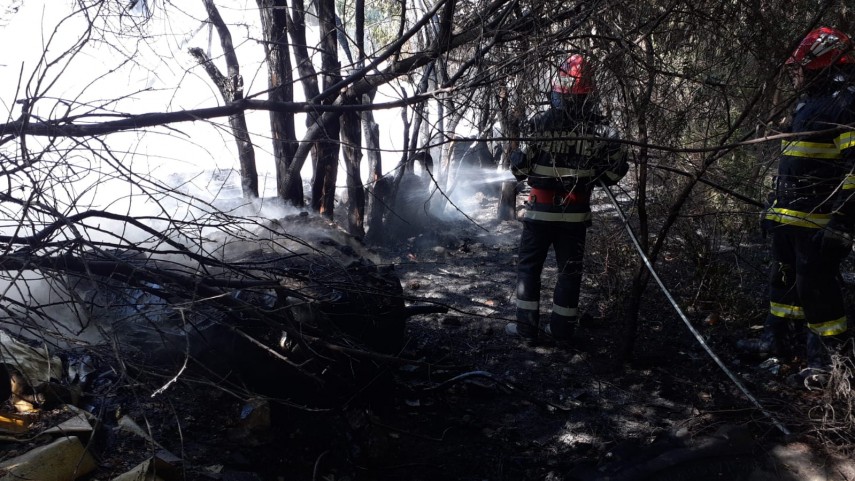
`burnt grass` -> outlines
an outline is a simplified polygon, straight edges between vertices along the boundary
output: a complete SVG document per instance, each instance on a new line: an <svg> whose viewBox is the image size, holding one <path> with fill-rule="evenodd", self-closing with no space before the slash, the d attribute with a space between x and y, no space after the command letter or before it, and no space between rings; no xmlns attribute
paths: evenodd
<svg viewBox="0 0 855 481"><path fill-rule="evenodd" d="M294 395L303 384L265 369L265 360L255 361L262 385L242 386L186 377L156 396L150 395L165 379L141 376L107 384L94 407L104 424L91 441L101 466L92 479L110 479L164 448L183 460L180 479L269 480L474 480L717 479L745 479L766 446L795 439L828 453L846 453L847 445L828 441L810 408L822 404L823 394L792 388L783 379L798 368L799 359L786 361L777 375L758 367L757 361L741 358L733 347L737 338L755 335L765 313L766 245L754 234L746 234L737 247L706 250L701 257L687 254L693 240L679 233L656 265L681 308L715 353L740 378L759 402L794 434L787 437L743 395L695 339L652 280L646 290L635 334L625 324L623 312L631 281L640 264L625 233L613 214L599 213L589 235L581 309L586 313L572 345L557 345L548 339L531 346L505 335L504 327L514 316L515 263L520 223L495 220L495 199L475 197L483 208L478 218L434 222L424 233L378 250L385 262L395 265L409 303L443 305L448 312L413 316L407 323L405 344L394 360L354 357L344 370L352 375L339 392L321 391L314 396ZM735 426L748 438L754 454L733 453L729 471L695 464L693 471L631 476L622 474L648 459ZM117 419L126 414L149 432L160 446L117 429ZM548 312L555 270L551 254L544 273L542 311ZM631 357L623 357L621 351L629 337L635 340Z"/></svg>

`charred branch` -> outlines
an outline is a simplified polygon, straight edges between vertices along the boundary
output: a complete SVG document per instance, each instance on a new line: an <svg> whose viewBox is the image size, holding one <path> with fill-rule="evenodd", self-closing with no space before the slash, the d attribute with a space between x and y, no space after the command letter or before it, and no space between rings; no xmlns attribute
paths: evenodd
<svg viewBox="0 0 855 481"><path fill-rule="evenodd" d="M166 125L174 123L198 121L224 117L248 110L260 110L293 113L332 112L354 112L384 110L422 102L432 97L433 93L399 101L370 104L330 105L317 105L300 102L282 102L245 99L221 106L172 112L155 112L137 115L93 114L66 117L54 120L35 122L16 121L0 124L0 146L22 135L57 137L89 137L109 134L118 132ZM83 120L95 120L119 116L120 120L90 123L74 123Z"/></svg>

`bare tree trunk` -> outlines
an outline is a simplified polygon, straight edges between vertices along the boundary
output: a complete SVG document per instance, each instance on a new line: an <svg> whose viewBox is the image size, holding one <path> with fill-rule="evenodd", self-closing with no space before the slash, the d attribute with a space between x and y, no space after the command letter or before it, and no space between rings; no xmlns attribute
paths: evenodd
<svg viewBox="0 0 855 481"><path fill-rule="evenodd" d="M422 127L425 123L425 119L427 102L421 102L414 107L414 116L410 140L408 147L409 155L413 155L418 150L418 143L421 137ZM429 82L434 70L434 63L430 63L425 69L423 73L416 92L416 95L422 94L426 92L429 86Z"/></svg>
<svg viewBox="0 0 855 481"><path fill-rule="evenodd" d="M354 112L348 112L342 115L341 122L342 146L345 168L347 188L347 232L357 237L364 237L365 233L363 224L365 205L365 195L360 173L360 168L362 155L361 142L361 134L359 114Z"/></svg>
<svg viewBox="0 0 855 481"><path fill-rule="evenodd" d="M333 214L335 198L335 190L338 166L340 117L335 117L326 124L325 138L317 143L317 161L312 186L312 194L311 205L312 209L327 217L332 218ZM335 21L335 0L318 0L318 13L321 30L321 51L323 86L325 90L338 82L341 78L339 72L337 32ZM332 98L325 103L332 103Z"/></svg>
<svg viewBox="0 0 855 481"><path fill-rule="evenodd" d="M287 3L283 0L257 0L263 26L264 46L266 55L268 72L269 100L274 101L293 102L293 79L287 32L288 24ZM277 194L283 201L301 207L304 203L302 181L287 184L285 179L297 148L294 114L271 110L270 115L272 141L277 177ZM288 184L290 190L283 190Z"/></svg>
<svg viewBox="0 0 855 481"><path fill-rule="evenodd" d="M205 69L211 79L217 86L224 101L229 103L243 99L243 82L240 72L230 33L212 0L203 0L210 21L217 29L227 66L228 76L224 76L203 51L197 47L189 51ZM254 148L248 132L245 115L242 111L229 116L229 124L237 146L241 172L241 179L242 193L245 198L257 198L259 194L258 189L258 177L254 153Z"/></svg>
<svg viewBox="0 0 855 481"><path fill-rule="evenodd" d="M452 165L452 156L454 149L455 130L462 117L462 113L455 109L452 100L440 100L438 108L438 116L441 121L441 131L447 133L446 138L451 137L451 142L447 141L442 145L440 157L434 177L436 181L436 185L435 190L439 190L444 194L448 186L450 169ZM443 85L449 80L447 71L443 63L438 61L436 71L439 85ZM435 206L436 212L441 212L445 209L447 202L445 195L440 195L437 199ZM446 113L450 114L451 118L447 120Z"/></svg>
<svg viewBox="0 0 855 481"><path fill-rule="evenodd" d="M446 125L447 131L451 137L451 140L442 145L438 171L435 175L437 182L437 187L443 194L437 200L437 212L442 212L445 208L448 202L446 198L451 180L451 170L454 164L453 159L453 155L455 148L456 139L455 130L462 118L462 114L455 111L451 105L446 105L443 110L451 112L451 118Z"/></svg>
<svg viewBox="0 0 855 481"><path fill-rule="evenodd" d="M362 145L361 140L361 121L360 114L348 112L342 115L342 131L343 155L346 167L347 197L347 216L348 222L347 229L350 234L361 238L365 236L364 220L365 216L365 192L361 176ZM362 68L364 64L364 0L357 0L355 7L355 33L357 56L355 68L357 70ZM336 15L340 41L343 46L347 47L347 39L340 21ZM345 49L349 62L353 63L349 48ZM361 103L361 98L354 103Z"/></svg>
<svg viewBox="0 0 855 481"><path fill-rule="evenodd" d="M413 123L409 144L404 144L407 156L412 157L417 151L423 124L426 110L427 102L421 102L413 108ZM417 95L424 93L429 88L430 80L433 75L435 62L431 62L423 71L415 93ZM422 31L416 38L417 44L419 50L424 50L430 42L426 31ZM408 159L407 166L409 168L413 165L413 161Z"/></svg>
<svg viewBox="0 0 855 481"><path fill-rule="evenodd" d="M305 20L306 12L303 0L292 0L291 5L291 15L286 22L286 27L291 40L290 46L294 56L296 70L299 74L304 93L307 99L315 98L320 94L317 78L317 74L312 64L308 51ZM278 191L292 194L300 191L299 203L303 205L302 182L300 171L303 165L293 165L283 173L277 173ZM319 121L321 115L310 113L306 117L306 125L310 127ZM277 5L286 3L285 0L274 0ZM316 159L317 150L313 148L312 154Z"/></svg>
<svg viewBox="0 0 855 481"><path fill-rule="evenodd" d="M393 191L393 196L397 195L397 189L407 169L408 163L409 152L407 148L410 143L410 133L411 123L408 116L409 112L409 108L405 106L405 107L401 109L401 121L403 125L402 131L403 135L402 145L404 146L395 174L395 181ZM407 93L402 87L401 94L403 98L407 98Z"/></svg>
<svg viewBox="0 0 855 481"><path fill-rule="evenodd" d="M368 244L377 244L382 238L383 217L386 210L386 198L382 181L382 159L380 154L379 133L379 126L374 120L372 110L362 111L362 127L365 133L367 155L368 159L368 171L369 179L366 198L366 212L367 234L365 239ZM364 102L369 103L373 101L376 90L362 96Z"/></svg>
<svg viewBox="0 0 855 481"><path fill-rule="evenodd" d="M500 88L497 101L501 118L502 136L506 139L501 160L501 168L506 171L510 170L510 154L519 148L520 125L524 115L524 106L521 110L518 105L512 105L520 102L517 96L513 95L508 88ZM500 197L497 208L497 220L512 220L516 218L516 204L517 184L515 180L502 182Z"/></svg>
<svg viewBox="0 0 855 481"><path fill-rule="evenodd" d="M307 99L316 98L319 94L319 90L316 73L308 53L305 17L305 8L303 0L292 0L291 17L291 21L287 23L287 27L291 40L291 45L296 64L296 68L300 76L301 82ZM311 119L312 124L316 119ZM307 119L307 124L311 122Z"/></svg>
<svg viewBox="0 0 855 481"><path fill-rule="evenodd" d="M655 74L651 68L650 76L638 108L638 135L642 146L639 150L637 172L637 199L636 206L639 224L638 238L640 246L645 255L649 255L649 226L647 202L648 165L647 167L648 153L647 145L649 134L647 124L647 112L650 104L655 82ZM624 326L619 353L621 360L625 362L631 357L637 335L639 312L643 294L649 281L649 272L644 264L640 264L631 286L629 296L624 309L623 322ZM654 55L653 47L647 38L643 44L647 54L648 65L652 65Z"/></svg>

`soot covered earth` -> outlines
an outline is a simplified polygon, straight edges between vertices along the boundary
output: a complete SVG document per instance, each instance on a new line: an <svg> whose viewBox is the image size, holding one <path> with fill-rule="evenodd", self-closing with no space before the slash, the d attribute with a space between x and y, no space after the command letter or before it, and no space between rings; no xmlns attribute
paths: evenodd
<svg viewBox="0 0 855 481"><path fill-rule="evenodd" d="M740 299L764 296L765 247L760 241L741 252L723 251L716 261L716 287L709 269L701 274L675 251L664 256L661 276L709 346L764 408L754 405L698 342L653 283L646 290L632 358L622 360L618 349L627 332L622 320L623 301L638 262L615 214L603 206L590 233L581 308L585 313L573 344L560 346L546 340L530 347L504 333L504 326L513 319L516 251L521 226L517 221L495 221L497 199L479 194L472 197L469 218L435 221L422 233L377 251L383 263L394 264L407 298L443 306L447 312L416 315L407 322L404 347L395 356L354 357L352 388L320 403L286 394L303 386L293 379L264 375L264 365L257 367L267 395L251 395L213 383L181 379L158 392L163 380L148 385L143 377L107 384L94 410L100 423L88 441L98 460L98 469L84 479L112 479L151 457L162 460L158 479L284 480L490 480L751 480L854 479L847 436L832 434L847 419L828 415L834 400L827 392L798 389L785 383L786 363L776 366L778 373L736 354L732 344L762 321L762 306L743 309ZM548 309L556 269L551 254L544 273L543 308ZM33 447L34 440L5 448L4 459ZM727 304L713 301L711 291L733 293ZM44 413L43 424L61 413Z"/></svg>

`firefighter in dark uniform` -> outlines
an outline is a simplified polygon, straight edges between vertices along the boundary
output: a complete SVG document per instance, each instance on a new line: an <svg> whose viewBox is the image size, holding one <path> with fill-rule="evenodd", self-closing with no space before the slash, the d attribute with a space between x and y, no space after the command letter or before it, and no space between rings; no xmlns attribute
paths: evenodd
<svg viewBox="0 0 855 481"><path fill-rule="evenodd" d="M840 263L851 252L853 228L855 224L855 174L855 88L852 83L855 58L850 37L835 29L823 27L809 33L786 62L794 85L803 94L793 111L790 132L797 135L783 140L772 202L764 215L765 230L770 233L773 263L770 275L770 308L761 338L741 341L737 345L744 350L767 356L788 356L793 334L805 335L807 367L790 379L803 385L822 384L827 378L831 362L829 348L838 344L848 327L840 284Z"/></svg>
<svg viewBox="0 0 855 481"><path fill-rule="evenodd" d="M604 117L597 113L594 81L588 61L577 53L566 59L560 67L551 92L551 108L534 116L529 122L526 134L531 140L511 156L512 171L518 180L526 180L531 188L524 219L519 249L516 322L506 325L506 333L520 336L527 341L535 341L541 329L558 341L569 341L578 321L578 308L587 227L591 224L590 198L593 188L601 181L614 186L628 171L626 148L618 141L616 132L607 125ZM541 326L539 318L541 275L550 247L554 248L558 270L549 325Z"/></svg>

